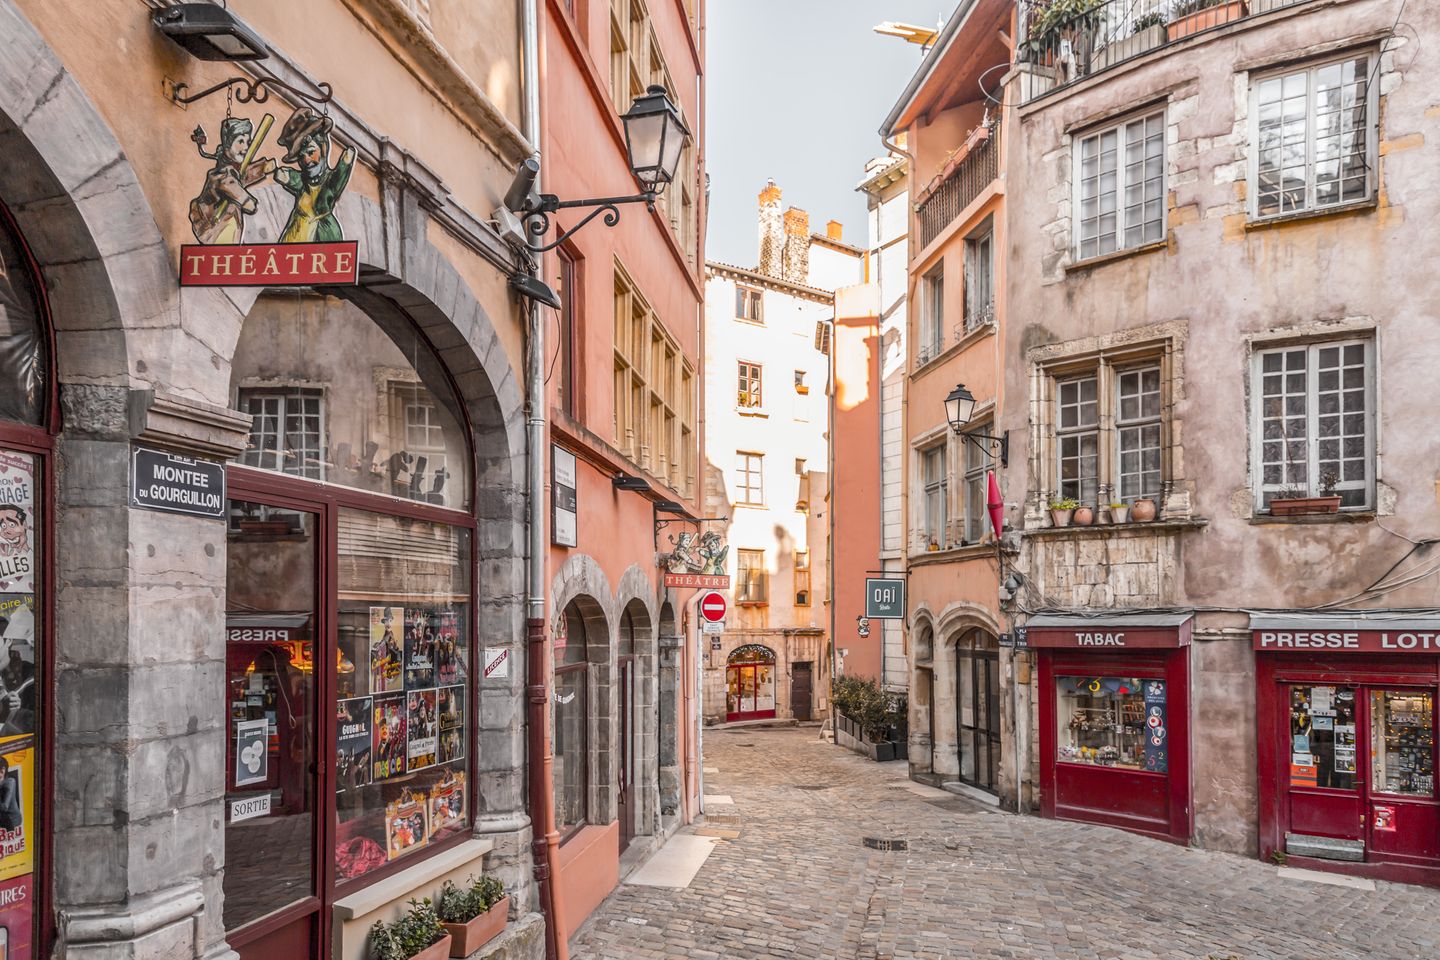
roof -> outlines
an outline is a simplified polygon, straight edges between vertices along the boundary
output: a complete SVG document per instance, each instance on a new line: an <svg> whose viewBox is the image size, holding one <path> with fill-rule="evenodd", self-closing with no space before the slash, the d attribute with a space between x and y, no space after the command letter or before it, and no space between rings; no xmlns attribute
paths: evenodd
<svg viewBox="0 0 1440 960"><path fill-rule="evenodd" d="M989 17L1003 17L1004 29L1008 31L1014 4L1008 0L959 0L957 7L946 22L936 41L924 58L880 128L882 138L891 138L898 128L910 125L905 116L920 93L933 78L950 85L978 67L982 78L990 66L1009 65L1009 53L996 37L981 32L972 37L969 52L972 56L988 46L997 45L1001 59L995 63L987 63L982 67L965 61L966 45L956 43L969 25L981 30L990 22ZM983 22L977 19L977 10L986 18ZM977 87L972 100L981 95Z"/></svg>
<svg viewBox="0 0 1440 960"><path fill-rule="evenodd" d="M856 189L861 192L872 192L880 190L894 182L904 178L908 161L903 155L893 154L885 158L877 158L868 165L865 177L861 180Z"/></svg>
<svg viewBox="0 0 1440 960"><path fill-rule="evenodd" d="M719 273L730 274L758 286L768 287L826 303L834 303L834 293L821 288L798 284L765 274L753 269L743 268L717 261L706 260L707 273Z"/></svg>
<svg viewBox="0 0 1440 960"><path fill-rule="evenodd" d="M1154 627L1178 627L1193 618L1194 611L1098 610L1092 613L1044 613L1031 616L1025 625L1027 629L1046 628L1088 628L1092 627L1123 628Z"/></svg>
<svg viewBox="0 0 1440 960"><path fill-rule="evenodd" d="M1435 630L1440 627L1440 610L1402 610L1300 611L1272 612L1251 614L1249 626L1251 630L1267 630L1326 629L1356 631L1385 629L1400 630Z"/></svg>
<svg viewBox="0 0 1440 960"><path fill-rule="evenodd" d="M863 256L865 252L862 248L857 247L844 241L831 238L823 234L812 233L810 239L814 243L830 247L838 251L858 257Z"/></svg>

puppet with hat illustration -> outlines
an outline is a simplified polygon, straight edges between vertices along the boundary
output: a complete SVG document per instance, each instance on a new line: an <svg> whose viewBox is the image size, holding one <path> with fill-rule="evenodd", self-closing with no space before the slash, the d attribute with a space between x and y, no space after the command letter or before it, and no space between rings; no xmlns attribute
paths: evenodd
<svg viewBox="0 0 1440 960"><path fill-rule="evenodd" d="M249 190L277 169L272 158L257 159L256 155L274 119L268 112L260 121L258 131L249 119L228 116L221 122L219 147L212 153L205 150L207 138L203 128L197 125L191 137L202 157L214 161L199 195L190 202L189 218L195 238L203 244L231 244L243 242L245 215L255 213L259 204Z"/></svg>
<svg viewBox="0 0 1440 960"><path fill-rule="evenodd" d="M283 243L334 242L343 240L343 231L333 212L349 180L356 154L354 147L344 147L337 163L330 165L332 119L302 105L288 118L276 142L287 151L281 162L295 165L278 167L274 172L275 181L294 197L294 206L279 240Z"/></svg>

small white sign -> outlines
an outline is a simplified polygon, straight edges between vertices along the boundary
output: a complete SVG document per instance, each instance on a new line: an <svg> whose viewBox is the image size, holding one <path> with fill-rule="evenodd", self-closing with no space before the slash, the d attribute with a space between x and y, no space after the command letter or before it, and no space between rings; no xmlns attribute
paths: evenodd
<svg viewBox="0 0 1440 960"><path fill-rule="evenodd" d="M725 627L725 623L723 620L719 621L712 621L701 619L702 632L706 635L716 635L723 634Z"/></svg>
<svg viewBox="0 0 1440 960"><path fill-rule="evenodd" d="M234 727L234 751L235 757L234 786L239 787L265 782L268 778L268 722L264 717L259 719L236 721Z"/></svg>
<svg viewBox="0 0 1440 960"><path fill-rule="evenodd" d="M258 817L270 815L271 809L271 796L268 792L262 795L232 800L230 807L230 822L233 823Z"/></svg>
<svg viewBox="0 0 1440 960"><path fill-rule="evenodd" d="M484 678L504 678L510 676L509 648L487 648L484 652L485 657Z"/></svg>

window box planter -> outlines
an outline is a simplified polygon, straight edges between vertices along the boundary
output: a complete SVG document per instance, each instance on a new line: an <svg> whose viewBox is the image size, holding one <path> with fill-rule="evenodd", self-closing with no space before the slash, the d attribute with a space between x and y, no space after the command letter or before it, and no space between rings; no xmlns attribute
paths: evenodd
<svg viewBox="0 0 1440 960"><path fill-rule="evenodd" d="M509 897L505 896L494 904L489 910L465 923L444 923L450 942L448 958L467 958L504 931L508 919Z"/></svg>
<svg viewBox="0 0 1440 960"><path fill-rule="evenodd" d="M1271 516L1296 516L1338 513L1342 497L1338 495L1328 496L1304 498L1272 499L1269 506Z"/></svg>
<svg viewBox="0 0 1440 960"><path fill-rule="evenodd" d="M1165 25L1153 24L1127 37L1108 43L1097 55L1097 68L1102 69L1129 59L1161 46L1167 42L1167 32Z"/></svg>
<svg viewBox="0 0 1440 960"><path fill-rule="evenodd" d="M1182 6L1182 10L1189 6L1193 11L1179 17L1167 25L1167 39L1171 42L1188 37L1204 30L1243 18L1248 12L1247 0L1229 0L1229 2L1212 4L1195 10L1193 4Z"/></svg>
<svg viewBox="0 0 1440 960"><path fill-rule="evenodd" d="M409 960L445 960L456 955L451 953L452 941L452 936L447 932L443 937L409 958Z"/></svg>

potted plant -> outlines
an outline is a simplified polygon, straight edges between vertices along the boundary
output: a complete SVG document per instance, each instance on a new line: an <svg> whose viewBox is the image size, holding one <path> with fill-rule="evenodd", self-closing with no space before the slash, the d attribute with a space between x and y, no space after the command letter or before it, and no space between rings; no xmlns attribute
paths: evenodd
<svg viewBox="0 0 1440 960"><path fill-rule="evenodd" d="M1130 506L1123 502L1111 502L1109 506L1112 518L1112 522L1116 524L1122 524L1129 521Z"/></svg>
<svg viewBox="0 0 1440 960"><path fill-rule="evenodd" d="M477 878L472 875L468 880L468 887L462 890L449 880L444 881L438 900L436 911L445 929L452 939L449 956L453 958L464 958L474 953L504 930L508 915L509 899L500 880L492 876L484 875Z"/></svg>
<svg viewBox="0 0 1440 960"><path fill-rule="evenodd" d="M426 897L423 901L409 900L410 908L389 925L379 920L372 926L369 937L371 960L440 960L450 956L451 936L444 928L430 900Z"/></svg>
<svg viewBox="0 0 1440 960"><path fill-rule="evenodd" d="M1091 526L1094 522L1095 518L1094 509L1087 504L1083 504L1077 506L1073 513L1072 517L1074 524L1081 526Z"/></svg>
<svg viewBox="0 0 1440 960"><path fill-rule="evenodd" d="M1204 30L1243 18L1248 11L1247 0L1182 0L1173 10L1173 19L1167 24L1167 39L1172 42L1187 37Z"/></svg>
<svg viewBox="0 0 1440 960"><path fill-rule="evenodd" d="M1027 59L1032 63L1048 66L1059 66L1066 72L1066 81L1089 72L1089 60L1094 30L1101 22L1107 0L1041 0L1030 6L1031 18L1024 46Z"/></svg>
<svg viewBox="0 0 1440 960"><path fill-rule="evenodd" d="M1140 497L1135 500L1130 510L1130 519L1134 522L1146 522L1153 521L1157 515L1157 503L1152 497Z"/></svg>
<svg viewBox="0 0 1440 960"><path fill-rule="evenodd" d="M1334 492L1339 477L1334 472L1327 472L1321 476L1321 495L1317 497L1310 497L1306 489L1298 487L1283 490L1270 500L1269 507L1272 516L1291 516L1333 514L1338 512L1342 497Z"/></svg>
<svg viewBox="0 0 1440 960"><path fill-rule="evenodd" d="M1131 26L1131 35L1110 41L1099 53L1098 68L1105 68L1161 46L1167 41L1167 17L1157 9L1137 17Z"/></svg>
<svg viewBox="0 0 1440 960"><path fill-rule="evenodd" d="M1069 526L1074 512L1078 505L1078 501L1066 498L1051 499L1049 504L1052 526L1057 527L1065 527Z"/></svg>

